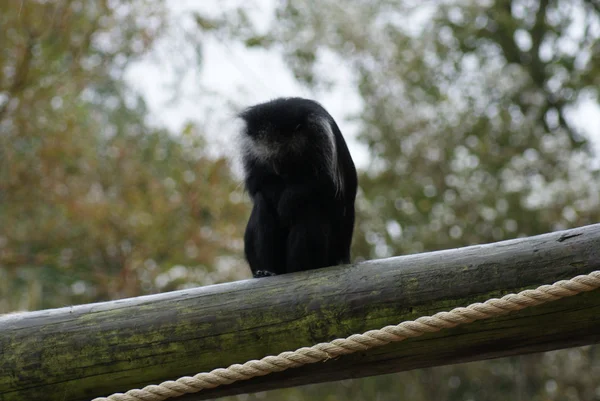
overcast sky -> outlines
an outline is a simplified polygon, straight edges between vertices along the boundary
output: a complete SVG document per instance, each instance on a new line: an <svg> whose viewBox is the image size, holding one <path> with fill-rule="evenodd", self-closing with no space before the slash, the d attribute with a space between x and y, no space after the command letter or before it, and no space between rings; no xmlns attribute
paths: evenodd
<svg viewBox="0 0 600 401"><path fill-rule="evenodd" d="M181 38L187 32L198 32L189 12L195 10L211 13L225 7L235 6L240 0L220 1L179 0L168 2L174 27L172 33L157 44L156 50L145 59L129 68L127 80L145 97L153 116L153 123L166 126L177 132L188 121L200 122L217 151L231 154L235 131L240 128L235 119L231 103L240 108L281 96L300 96L312 98L321 102L336 120L345 136L357 166L362 167L368 165L368 155L365 149L355 138L358 127L344 119L348 114L356 112L362 105L361 100L354 89L349 71L336 64L337 84L333 91L326 93L314 93L299 85L289 72L280 55L273 51L249 50L240 45L220 42L213 38L202 38L202 63L196 63L194 49ZM582 104L571 115L572 121L594 139L596 148L600 152L600 109L593 100ZM253 17L260 25L269 26L274 0L261 0ZM174 70L172 60L190 60L187 67ZM178 91L174 92L173 83L178 83Z"/></svg>

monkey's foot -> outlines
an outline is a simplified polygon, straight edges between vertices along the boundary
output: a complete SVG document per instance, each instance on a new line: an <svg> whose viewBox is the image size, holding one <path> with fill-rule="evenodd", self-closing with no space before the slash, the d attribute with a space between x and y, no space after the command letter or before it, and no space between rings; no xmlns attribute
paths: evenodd
<svg viewBox="0 0 600 401"><path fill-rule="evenodd" d="M264 277L275 276L276 274L269 271L259 270L255 272L254 272L253 276L255 277L253 278L259 278Z"/></svg>

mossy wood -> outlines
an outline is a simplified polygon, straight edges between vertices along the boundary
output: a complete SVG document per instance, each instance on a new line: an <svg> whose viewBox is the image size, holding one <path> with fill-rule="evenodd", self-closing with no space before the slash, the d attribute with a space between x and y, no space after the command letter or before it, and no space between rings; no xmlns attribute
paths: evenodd
<svg viewBox="0 0 600 401"><path fill-rule="evenodd" d="M0 317L0 401L82 401L229 365L374 329L529 288L600 269L600 224L565 231L485 245L371 261L349 266L335 267L268 278L248 280L150 296ZM199 400L227 395L381 374L412 369L576 346L600 342L600 291L593 291L501 317L470 324L352 355L177 398L181 401Z"/></svg>

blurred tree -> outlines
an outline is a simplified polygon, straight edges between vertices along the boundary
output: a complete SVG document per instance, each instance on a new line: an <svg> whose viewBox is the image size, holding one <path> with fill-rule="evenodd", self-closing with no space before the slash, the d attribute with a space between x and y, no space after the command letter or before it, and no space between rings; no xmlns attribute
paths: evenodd
<svg viewBox="0 0 600 401"><path fill-rule="evenodd" d="M590 0L451 0L435 2L377 0L371 1L298 0L278 2L272 24L263 32L253 27L247 6L211 20L198 15L199 28L242 41L249 47L268 47L282 51L297 79L314 88L334 84L340 68L349 68L365 107L356 117L362 125L359 138L367 144L373 161L360 178L361 193L354 254L363 258L381 257L489 242L598 222L600 218L600 186L598 161L592 153L581 121L576 120L574 111L584 103L598 105L600 83L600 3ZM398 399L398 393L412 400L505 400L600 400L600 389L594 383L600 364L596 347L407 373L398 381L397 376L369 379L357 383L327 385L273 394L275 400L288 393L289 399L326 399ZM583 359L582 365L570 363L570 354Z"/></svg>
<svg viewBox="0 0 600 401"><path fill-rule="evenodd" d="M239 240L247 208L237 190L238 185L224 159L208 156L198 128L189 124L178 137L148 124L147 110L138 95L129 89L123 79L125 68L146 52L164 30L166 11L162 2L142 0L122 1L53 1L1 2L0 14L0 312L18 309L38 309L136 295L228 280L248 274L240 265L241 246Z"/></svg>

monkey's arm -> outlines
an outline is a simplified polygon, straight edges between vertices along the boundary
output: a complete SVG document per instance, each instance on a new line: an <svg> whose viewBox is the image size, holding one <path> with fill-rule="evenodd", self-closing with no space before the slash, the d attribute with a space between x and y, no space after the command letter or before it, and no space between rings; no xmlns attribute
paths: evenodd
<svg viewBox="0 0 600 401"><path fill-rule="evenodd" d="M259 277L283 273L285 268L285 235L277 220L274 209L270 206L261 192L256 192L253 199L254 204L248 224L244 236L246 257L254 276Z"/></svg>
<svg viewBox="0 0 600 401"><path fill-rule="evenodd" d="M335 264L331 248L332 242L332 229L330 220L325 216L320 208L313 205L305 205L303 212L301 212L290 227L286 247L286 272L288 273L324 267Z"/></svg>
<svg viewBox="0 0 600 401"><path fill-rule="evenodd" d="M316 181L307 183L288 185L282 193L277 205L277 214L280 221L284 224L291 224L296 221L303 218L304 211L309 207L318 208L321 204L321 208L329 206L335 198L335 190L329 185Z"/></svg>

